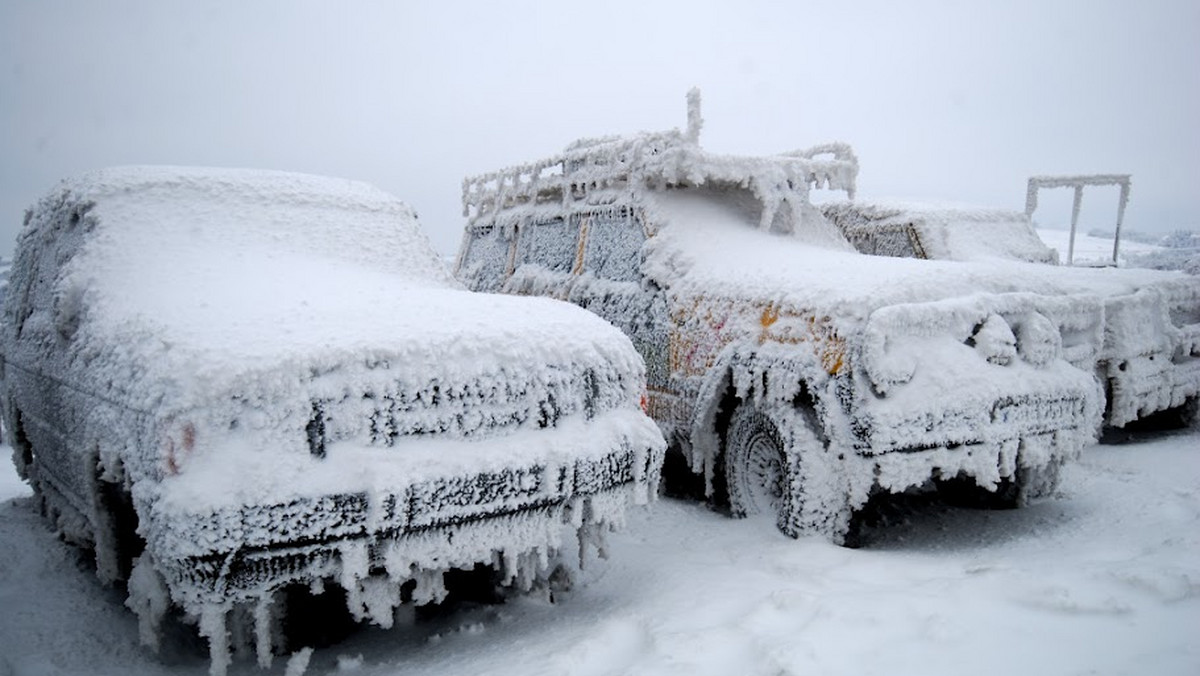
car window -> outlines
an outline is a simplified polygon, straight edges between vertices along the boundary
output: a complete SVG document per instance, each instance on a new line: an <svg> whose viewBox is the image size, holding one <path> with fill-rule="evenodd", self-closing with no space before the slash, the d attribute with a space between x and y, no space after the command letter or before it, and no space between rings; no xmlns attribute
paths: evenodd
<svg viewBox="0 0 1200 676"><path fill-rule="evenodd" d="M555 272L569 273L574 266L579 222L574 219L555 218L551 220L537 222L523 226L519 239L517 258L517 264L534 264Z"/></svg>
<svg viewBox="0 0 1200 676"><path fill-rule="evenodd" d="M915 258L920 257L914 243L908 227L899 228L880 228L875 230L855 232L850 233L848 237L856 249L861 252L873 255L896 257Z"/></svg>
<svg viewBox="0 0 1200 676"><path fill-rule="evenodd" d="M637 281L639 277L640 252L645 236L640 222L630 213L623 211L590 216L583 268L601 278L617 281Z"/></svg>
<svg viewBox="0 0 1200 676"><path fill-rule="evenodd" d="M503 229L495 226L489 226L473 230L461 266L460 275L472 281L472 288L482 291L497 291L501 287L508 263L510 243L509 239L504 236Z"/></svg>

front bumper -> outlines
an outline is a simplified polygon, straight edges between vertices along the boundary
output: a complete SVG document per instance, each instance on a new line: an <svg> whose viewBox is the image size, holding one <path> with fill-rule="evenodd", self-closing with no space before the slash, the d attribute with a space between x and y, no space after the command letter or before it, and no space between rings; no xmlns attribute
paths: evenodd
<svg viewBox="0 0 1200 676"><path fill-rule="evenodd" d="M900 452L997 443L1053 433L1076 435L1080 436L1080 445L1093 438L1099 423L1099 402L1097 396L1079 392L1066 392L1042 395L1019 394L1001 397L981 405L956 405L947 403L944 407L928 406L898 412L893 415L881 415L860 420L859 452L863 455L874 456Z"/></svg>
<svg viewBox="0 0 1200 676"><path fill-rule="evenodd" d="M1107 363L1105 370L1108 381L1109 400L1105 423L1113 427L1122 427L1131 422L1158 412L1181 406L1200 393L1200 357L1190 356L1173 359L1165 353L1158 353L1126 358L1114 358Z"/></svg>
<svg viewBox="0 0 1200 676"><path fill-rule="evenodd" d="M522 432L497 438L450 442L424 450L417 441L411 447L334 449L322 463L362 465L364 460L377 459L376 467L358 467L352 478L329 477L329 492L306 492L243 504L219 499L210 504L181 504L179 499L160 500L151 510L148 547L175 600L188 608L266 598L274 591L291 584L363 579L381 570L401 583L424 572L514 561L535 552L541 556L558 549L563 526L617 525L629 504L647 502L656 491L665 446L655 425L639 413L614 411L586 423L588 434L562 428Z"/></svg>

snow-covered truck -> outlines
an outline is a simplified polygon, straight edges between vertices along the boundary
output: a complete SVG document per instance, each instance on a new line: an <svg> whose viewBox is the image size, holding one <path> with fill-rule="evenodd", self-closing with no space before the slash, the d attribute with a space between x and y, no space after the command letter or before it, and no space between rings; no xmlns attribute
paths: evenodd
<svg viewBox="0 0 1200 676"><path fill-rule="evenodd" d="M1105 308L1104 342L1094 367L1106 390L1105 425L1118 428L1166 411L1194 420L1200 391L1200 277L1179 272L1127 268L1058 266L1058 252L1044 244L1031 224L1032 207L1023 212L993 208L896 202L837 201L821 206L824 213L859 251L869 254L931 260L968 262L1020 280L1027 287L1045 293L1093 293L1103 297Z"/></svg>
<svg viewBox="0 0 1200 676"><path fill-rule="evenodd" d="M154 644L163 614L177 606L210 642L214 674L225 671L231 646L249 645L266 665L289 604L323 592L343 595L352 618L389 626L399 603L441 600L446 570L491 566L499 584L523 587L546 579L561 547L602 545L605 531L622 523L627 507L654 497L665 442L643 409L645 367L627 337L590 313L551 299L489 298L463 289L433 250L408 206L379 190L353 181L263 171L137 167L103 170L64 182L29 211L19 237L0 338L0 402L16 468L65 539L94 549L98 574L105 581L128 580L129 606L140 615L144 642Z"/></svg>
<svg viewBox="0 0 1200 676"><path fill-rule="evenodd" d="M993 492L998 502L1018 503L1053 490L1059 466L1095 437L1103 403L1092 368L1102 342L1103 308L1093 294L1040 293L1017 280L970 264L873 257L858 253L808 199L811 188L855 191L857 164L849 147L837 144L767 158L712 155L699 147L699 101L691 98L688 129L575 142L560 156L467 179L462 190L466 225L455 274L472 289L567 299L593 311L627 332L647 362L650 411L669 442L689 476L703 476L708 497L737 515L764 513L789 535L815 531L841 542L853 533L854 515L879 491L896 493L944 482Z"/></svg>

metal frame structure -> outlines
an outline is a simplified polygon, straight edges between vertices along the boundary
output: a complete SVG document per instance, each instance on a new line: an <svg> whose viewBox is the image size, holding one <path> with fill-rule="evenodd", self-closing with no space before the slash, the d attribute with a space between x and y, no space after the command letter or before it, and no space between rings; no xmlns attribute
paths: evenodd
<svg viewBox="0 0 1200 676"><path fill-rule="evenodd" d="M1070 187L1074 189L1074 194L1067 264L1072 266L1077 224L1082 201L1084 186L1104 186L1115 185L1120 187L1120 192L1113 246L1112 265L1117 265L1121 230L1131 185L1131 174L1098 174L1096 175L1049 176L1035 176L1030 178L1028 183L1025 214L1030 217L1036 209L1039 188Z"/></svg>

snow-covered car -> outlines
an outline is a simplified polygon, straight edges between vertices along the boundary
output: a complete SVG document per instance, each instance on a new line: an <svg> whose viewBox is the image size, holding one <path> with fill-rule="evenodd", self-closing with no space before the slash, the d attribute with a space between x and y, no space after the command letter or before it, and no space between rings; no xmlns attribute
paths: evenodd
<svg viewBox="0 0 1200 676"><path fill-rule="evenodd" d="M952 205L848 201L823 204L823 212L861 252L875 255L970 262L1009 272L1043 293L1094 293L1103 297L1105 306L1104 348L1097 355L1096 373L1106 385L1105 424L1116 428L1173 408L1186 416L1194 416L1200 389L1200 277L1179 272L1113 267L1093 268L1058 266L1058 253L1040 240L1026 212Z"/></svg>
<svg viewBox="0 0 1200 676"><path fill-rule="evenodd" d="M464 214L468 219L455 272L472 289L564 298L598 313L628 333L647 362L650 411L679 455L668 454L668 481L679 456L694 475L704 475L706 495L735 514L766 513L787 533L820 532L839 542L854 534L855 516L875 492L896 493L940 483L992 491L997 502L1016 503L1054 490L1059 466L1095 437L1103 398L1092 370L1102 340L1103 309L1099 298L1089 294L1042 293L1005 273L968 264L873 257L858 253L808 199L814 186L854 192L858 165L849 147L839 143L771 158L710 155L699 147L699 105L690 98L688 130L579 141L556 157L468 179L464 183Z"/></svg>
<svg viewBox="0 0 1200 676"><path fill-rule="evenodd" d="M352 618L389 626L399 603L437 601L445 594L444 571L492 566L500 583L524 588L545 578L574 530L581 555L623 520L627 507L655 495L665 443L644 408L644 363L623 333L575 306L546 299L489 297L464 290L436 255L407 205L370 186L346 180L251 170L137 167L102 170L62 183L28 212L19 240L3 322L0 401L17 469L66 540L94 548L98 574L104 581L128 580L129 604L141 617L143 640L154 644L158 622L171 605L179 607L209 640L215 674L226 670L231 642L255 646L264 665L291 599L340 589Z"/></svg>

